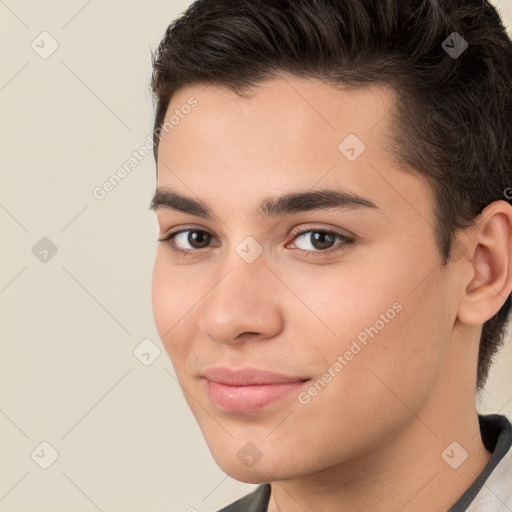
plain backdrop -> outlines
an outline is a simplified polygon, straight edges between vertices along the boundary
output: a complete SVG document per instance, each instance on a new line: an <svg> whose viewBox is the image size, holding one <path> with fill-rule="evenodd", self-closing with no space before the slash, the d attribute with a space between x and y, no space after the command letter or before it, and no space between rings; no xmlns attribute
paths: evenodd
<svg viewBox="0 0 512 512"><path fill-rule="evenodd" d="M148 140L154 120L149 90L151 50L155 50L168 24L189 5L190 1L78 0L0 0L0 232L2 236L0 259L0 511L95 512L214 511L256 487L229 479L216 465L177 384L174 371L158 337L151 310L150 282L158 230L155 215L147 210L155 187L155 165L151 153L139 162L101 201L92 194ZM498 360L479 404L480 411L512 414L512 342L508 344ZM507 20L512 19L512 0L497 2Z"/></svg>

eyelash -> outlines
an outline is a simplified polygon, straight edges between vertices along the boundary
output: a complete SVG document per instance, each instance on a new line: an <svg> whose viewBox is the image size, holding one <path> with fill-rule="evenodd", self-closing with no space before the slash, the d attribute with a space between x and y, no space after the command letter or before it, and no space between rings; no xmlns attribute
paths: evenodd
<svg viewBox="0 0 512 512"><path fill-rule="evenodd" d="M325 255L331 255L344 250L354 243L355 239L347 236L337 231L329 230L322 228L312 228L294 232L292 232L292 242L300 236L306 233L315 232L332 235L342 240L342 243L330 249L324 250L309 251L298 249L300 251L305 253L306 257L313 258L323 257ZM203 249L188 250L177 247L175 243L174 238L181 233L190 231L211 234L205 230L190 227L186 229L182 229L169 233L164 237L157 240L159 242L168 244L172 251L180 258L188 257L193 258L200 257Z"/></svg>

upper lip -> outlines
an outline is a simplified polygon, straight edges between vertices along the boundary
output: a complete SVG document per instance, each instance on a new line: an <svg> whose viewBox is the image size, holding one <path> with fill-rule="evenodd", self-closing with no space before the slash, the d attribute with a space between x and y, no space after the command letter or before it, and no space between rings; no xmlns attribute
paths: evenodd
<svg viewBox="0 0 512 512"><path fill-rule="evenodd" d="M305 381L310 379L301 377L289 376L263 369L249 368L242 368L234 369L226 367L218 366L208 368L203 371L201 376L210 381L234 386L264 385Z"/></svg>

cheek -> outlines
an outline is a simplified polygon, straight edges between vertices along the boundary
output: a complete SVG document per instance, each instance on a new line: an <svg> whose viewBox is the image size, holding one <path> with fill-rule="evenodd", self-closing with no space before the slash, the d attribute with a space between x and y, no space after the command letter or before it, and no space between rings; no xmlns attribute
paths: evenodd
<svg viewBox="0 0 512 512"><path fill-rule="evenodd" d="M309 331L317 333L310 338L318 337L326 341L316 347L321 351L329 352L329 347L337 353L344 350L359 335L362 340L365 336L365 330L377 324L378 330L386 330L388 325L381 320L381 315L385 316L385 321L392 322L400 314L396 312L400 307L398 299L400 295L396 285L397 279L392 274L392 269L382 270L371 264L360 261L346 259L341 266L311 266L307 271L293 268L283 275L283 281L290 284L294 294L289 294L288 305L295 304L292 311L297 311L296 321L305 329L309 327Z"/></svg>
<svg viewBox="0 0 512 512"><path fill-rule="evenodd" d="M431 276L418 287L420 281L436 263L428 261L419 269L410 263L419 261L405 250L400 253L390 247L389 254L382 250L379 261L346 260L343 267L325 267L317 269L312 273L294 272L293 289L309 310L298 320L311 334L310 356L317 363L315 367L341 376L331 379L335 384L329 386L336 395L342 395L356 410L379 405L385 395L396 401L393 392L413 403L420 403L432 387L436 375L445 355L445 339L450 328L449 307L439 300L439 288L442 284L435 281L435 276Z"/></svg>
<svg viewBox="0 0 512 512"><path fill-rule="evenodd" d="M386 309L391 301L383 300L380 307L371 310L371 314L365 317L366 325L353 331L343 338L344 367L332 390L333 394L345 397L344 405L339 409L343 412L348 408L354 414L361 413L361 420L367 415L378 422L377 416L387 414L391 420L395 416L405 419L410 416L410 410L420 411L435 388L436 379L446 357L449 338L449 318L442 310L443 305L434 301L435 289L426 287L418 295L392 294L391 298L399 298L394 304L396 308ZM340 350L331 350L330 360L334 361ZM379 318L379 313L384 313L384 317ZM445 318L440 321L442 314Z"/></svg>
<svg viewBox="0 0 512 512"><path fill-rule="evenodd" d="M153 271L151 292L152 298L153 317L161 340L173 363L185 358L190 349L189 344L186 340L191 338L187 335L187 329L190 325L190 319L193 315L193 307L197 300L193 295L193 291L186 287L178 271L168 265L162 254L158 250Z"/></svg>
<svg viewBox="0 0 512 512"><path fill-rule="evenodd" d="M443 348L426 318L418 321L418 302L402 300L402 307L388 323L378 324L379 330L359 331L367 334L366 342L361 342L359 337L348 334L335 343L328 343L326 337L318 346L316 356L324 365L313 384L313 389L306 390L308 396L302 396L298 411L301 423L308 426L308 431L322 432L323 439L308 439L312 452L326 451L326 440L336 447L340 438L351 440L350 446L342 444L329 455L335 459L367 445L369 439L379 441L415 418L411 411L421 411L434 387L437 372L442 360ZM282 442L287 442L284 430ZM373 323L373 316L369 315L368 320Z"/></svg>

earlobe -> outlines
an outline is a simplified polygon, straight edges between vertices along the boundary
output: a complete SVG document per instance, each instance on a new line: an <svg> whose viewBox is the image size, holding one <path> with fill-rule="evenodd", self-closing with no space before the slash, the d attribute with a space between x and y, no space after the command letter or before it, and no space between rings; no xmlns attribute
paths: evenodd
<svg viewBox="0 0 512 512"><path fill-rule="evenodd" d="M460 283L464 286L464 297L459 307L458 317L461 322L470 325L482 325L496 314L512 291L512 206L501 200L492 203L486 207L480 215L471 237L471 246L470 257L465 260L470 262L472 269L472 276L469 282Z"/></svg>

